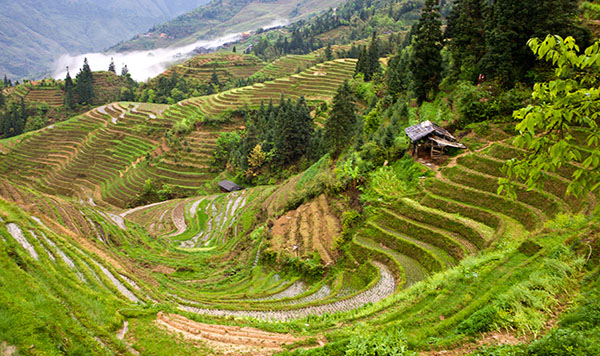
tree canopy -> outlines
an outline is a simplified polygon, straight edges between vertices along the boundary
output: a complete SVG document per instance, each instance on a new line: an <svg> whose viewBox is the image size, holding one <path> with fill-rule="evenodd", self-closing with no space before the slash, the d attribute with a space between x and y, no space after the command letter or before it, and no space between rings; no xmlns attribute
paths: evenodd
<svg viewBox="0 0 600 356"><path fill-rule="evenodd" d="M442 42L441 23L438 2L435 0L426 0L421 16L417 26L416 37L414 44L414 52L409 66L413 75L415 96L419 102L424 101L431 91L437 91L440 82L442 78L442 57L440 53L443 46Z"/></svg>
<svg viewBox="0 0 600 356"><path fill-rule="evenodd" d="M536 103L514 112L514 118L521 121L516 127L519 133L513 144L529 150L523 159L510 159L504 167L508 177L500 180L499 192L507 193L514 196L514 181L523 181L529 190L542 186L546 172L554 172L562 167L571 166L573 173L567 192L580 195L587 191L597 190L600 185L600 133L598 126L600 115L600 42L596 42L581 53L573 37L564 38L549 35L542 41L536 38L529 41L528 45L537 57L555 65L555 80L534 84L533 97ZM576 140L573 130L578 127L584 131L584 139Z"/></svg>

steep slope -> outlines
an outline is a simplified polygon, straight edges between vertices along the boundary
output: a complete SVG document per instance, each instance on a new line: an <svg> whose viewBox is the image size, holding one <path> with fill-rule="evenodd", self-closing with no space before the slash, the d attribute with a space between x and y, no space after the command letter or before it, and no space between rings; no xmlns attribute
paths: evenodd
<svg viewBox="0 0 600 356"><path fill-rule="evenodd" d="M495 194L495 177L502 176L499 166L507 157L519 156L519 150L511 145L509 133L498 133L488 140L482 136L483 147L455 158L422 184L418 194L399 196L395 190L381 190L365 211L365 222L355 229L343 250L328 245L337 235L335 210L348 209L322 194L284 215L277 211L299 181L307 185L317 175L304 173L281 186L262 186L238 192L174 200L123 211L44 194L12 183L25 178L6 171L12 181L0 180L0 261L3 272L0 304L7 315L20 315L6 337L20 350L34 345L46 353L57 348L73 350L161 354L157 349L168 343L171 354L204 354L246 352L261 354L289 348L316 346L330 340L344 340L359 320L370 328L401 326L416 348L428 348L424 341L439 336L457 341L482 329L491 321L481 318L481 309L504 316L503 325L518 327L524 319L546 322L550 305L574 298L579 270L598 231L585 215L554 219L557 212L588 214L595 207L597 198L591 195L577 199L563 196L572 166L557 172L544 191L518 190L518 200L511 201ZM101 109L108 114L92 113L85 123L105 128L79 143L74 131L70 151L85 151L105 143L110 132L132 135L118 126L121 121L134 120L142 112L150 123L164 106L136 107L138 114L116 103ZM283 250L279 229L299 243L303 258L271 254L268 247ZM312 277L294 270L311 265L310 254L318 254L325 265L335 258L340 263ZM67 159L75 177L63 181L62 188L80 185L85 167ZM262 219L267 216L289 220L299 229L287 229L277 222L271 233ZM319 170L331 170L331 159L314 165ZM54 146L63 145L60 136L44 136ZM322 229L308 234L301 231L307 223ZM22 151L33 151L33 146L20 146ZM175 342L181 333L188 342ZM346 347L336 342L325 347ZM69 314L56 313L66 306ZM60 165L60 153L54 159ZM114 169L108 166L100 174Z"/></svg>
<svg viewBox="0 0 600 356"><path fill-rule="evenodd" d="M63 53L81 53L101 50L145 30L154 25L204 4L208 0L179 0L175 1L153 0L114 0L103 2L80 0L66 2L56 1L24 0L26 1L0 1L0 72L14 79L25 77L39 77L50 72L52 63Z"/></svg>
<svg viewBox="0 0 600 356"><path fill-rule="evenodd" d="M210 3L164 24L155 27L145 34L111 48L118 51L124 51L159 48L171 46L177 44L188 44L204 38L208 38L229 33L236 33L254 30L261 27L270 27L282 25L292 21L296 21L328 9L342 2L342 0L331 0L323 1L277 0L273 1L263 0L215 0Z"/></svg>
<svg viewBox="0 0 600 356"><path fill-rule="evenodd" d="M355 60L335 60L314 66L297 75L209 96L190 99L170 106L153 104L115 103L103 106L71 119L15 139L16 143L8 153L0 158L0 171L33 188L52 194L62 194L86 201L90 199L124 208L142 191L148 178L161 185L168 184L190 195L216 177L217 173L210 170L209 164L218 134L240 129L243 125L238 119L217 119L241 106L254 107L260 105L261 101L278 100L283 93L290 97L298 97L297 93L302 90L308 101L314 104L331 100L338 85L354 73ZM206 117L206 123L195 126L193 130L174 140L167 139L176 123L182 123L199 117ZM52 148L48 149L48 142L53 142Z"/></svg>

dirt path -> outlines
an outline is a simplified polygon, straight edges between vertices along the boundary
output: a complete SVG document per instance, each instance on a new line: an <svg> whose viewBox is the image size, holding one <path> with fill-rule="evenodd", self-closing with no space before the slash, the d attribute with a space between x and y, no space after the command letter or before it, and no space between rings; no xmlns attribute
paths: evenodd
<svg viewBox="0 0 600 356"><path fill-rule="evenodd" d="M183 234L187 230L187 225L185 221L185 208L186 202L181 202L173 209L171 214L171 218L176 228L176 231L164 237L171 237Z"/></svg>
<svg viewBox="0 0 600 356"><path fill-rule="evenodd" d="M450 168L456 166L458 163L458 159L465 156L472 154L481 152L493 145L493 144L498 143L504 142L504 140L500 140L502 141L491 141L487 143L487 144L480 148L472 151L471 150L467 150L464 152L458 155L451 158L443 167ZM442 167L436 165L434 170L436 173L436 178L440 179L444 179L443 178L441 170Z"/></svg>
<svg viewBox="0 0 600 356"><path fill-rule="evenodd" d="M287 334L283 334L268 332L253 328L199 323L176 314L164 314L160 311L157 315L156 323L164 327L171 332L176 332L182 334L185 339L189 340L200 341L208 346L220 354L229 355L238 355L245 354L261 356L262 355L269 355L282 350L282 345L294 343L303 339Z"/></svg>
<svg viewBox="0 0 600 356"><path fill-rule="evenodd" d="M139 352L133 348L129 342L125 339L125 335L126 335L129 329L129 323L128 321L124 321L123 327L118 331L117 336L118 339L124 341L126 345L128 351L136 356L139 355Z"/></svg>
<svg viewBox="0 0 600 356"><path fill-rule="evenodd" d="M166 201L162 202L159 202L151 204L130 209L120 214L119 215L123 218L124 218L128 215L132 214L138 211L157 206L168 202Z"/></svg>
<svg viewBox="0 0 600 356"><path fill-rule="evenodd" d="M123 340L125 336L128 331L128 327L129 325L128 321L124 321L123 327L118 331L117 336L117 337L119 340Z"/></svg>

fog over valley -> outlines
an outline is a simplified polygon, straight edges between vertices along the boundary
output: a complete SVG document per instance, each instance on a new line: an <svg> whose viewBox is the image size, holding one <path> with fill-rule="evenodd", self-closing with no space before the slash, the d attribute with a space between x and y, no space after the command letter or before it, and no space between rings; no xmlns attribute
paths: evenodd
<svg viewBox="0 0 600 356"><path fill-rule="evenodd" d="M241 33L230 34L211 40L202 40L185 46L166 48L160 48L143 51L136 51L124 53L104 53L100 52L75 55L64 54L56 62L53 69L53 77L57 79L64 79L66 75L66 71L67 65L72 76L78 72L82 65L86 57L93 71L107 70L112 59L113 59L118 73L120 74L123 66L127 65L132 78L137 81L143 81L156 76L163 72L172 64L183 60L193 54L194 49L200 48L209 49L214 49L226 43L241 39Z"/></svg>

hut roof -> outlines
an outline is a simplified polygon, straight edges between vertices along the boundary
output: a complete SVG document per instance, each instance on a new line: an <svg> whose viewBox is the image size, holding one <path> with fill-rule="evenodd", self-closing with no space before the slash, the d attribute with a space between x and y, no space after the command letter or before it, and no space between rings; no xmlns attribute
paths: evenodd
<svg viewBox="0 0 600 356"><path fill-rule="evenodd" d="M244 188L228 180L224 180L220 182L219 181L218 186L226 191L231 192L241 190Z"/></svg>
<svg viewBox="0 0 600 356"><path fill-rule="evenodd" d="M433 133L437 134L439 136L455 141L457 141L456 138L445 129L428 120L409 127L404 130L407 135L411 140L411 141L415 142Z"/></svg>
<svg viewBox="0 0 600 356"><path fill-rule="evenodd" d="M466 146L456 141L452 141L442 138L433 136L429 139L436 142L438 146L443 147L451 147L463 149L466 149Z"/></svg>

